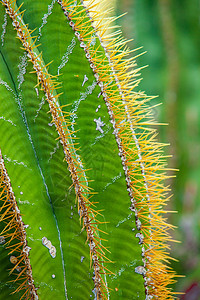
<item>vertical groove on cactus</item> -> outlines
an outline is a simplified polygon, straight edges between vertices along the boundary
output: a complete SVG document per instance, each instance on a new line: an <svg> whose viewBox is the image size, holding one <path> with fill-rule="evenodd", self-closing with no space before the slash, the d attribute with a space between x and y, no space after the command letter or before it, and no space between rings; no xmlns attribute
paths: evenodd
<svg viewBox="0 0 200 300"><path fill-rule="evenodd" d="M2 170L7 168L25 222L33 227L24 232L23 225L20 234L27 234L27 241L31 244L30 261L39 299L63 298L88 299L94 294L96 300L105 299L173 299L173 293L169 285L174 282L175 274L168 265L170 258L166 242L172 240L168 231L174 227L168 224L164 216L167 212L162 208L169 199L169 188L164 186L163 180L167 178L165 158L163 154L164 144L157 142L157 132L152 127L155 123L149 105L150 98L142 92L134 91L140 81L134 58L126 59L131 52L127 46L127 41L122 38L119 31L105 35L115 18L106 17L105 11L99 9L99 1L66 0L40 1L26 1L23 6L21 1L1 0L7 14L9 27L10 18L18 38L16 48L22 43L23 49L20 53L19 73L16 77L14 57L2 51L2 59L1 66L9 83L0 78L0 87L6 95L16 94L10 114L4 109L5 116L1 117L8 140L7 145L2 132L2 155L7 162ZM24 132L24 125L31 127L16 146L20 148L22 139L27 148L14 159L9 158L7 152L12 155L11 146L14 138L9 139L6 123ZM27 197L22 201L16 186L21 173L19 166L26 168L26 179L20 178ZM13 35L6 36L7 18L4 17L4 24L2 36L2 46L11 43ZM32 284L21 298L30 299L38 299ZM31 175L35 189L35 198L27 193ZM22 106L27 115L27 121L22 120L18 109ZM38 272L38 259L42 264L42 273ZM104 235L107 231L109 235L104 247ZM90 252L84 244L84 239L89 244ZM77 222L80 218L82 225L81 231ZM2 210L7 209L5 201ZM40 205L32 215L36 205ZM44 211L48 217L44 220ZM78 153L77 139L80 147ZM78 211L74 210L77 203ZM76 197L76 204L72 202ZM91 273L89 266L93 269Z"/></svg>
<svg viewBox="0 0 200 300"><path fill-rule="evenodd" d="M27 245L26 234L25 228L21 218L20 211L17 205L16 201L6 169L3 160L2 155L0 150L0 202L2 202L0 208L1 218L1 222L5 222L4 229L1 231L0 244L4 244L8 250L8 256L13 267L10 271L10 274L14 274L16 277L14 281L17 281L19 285L14 292L15 293L23 290L23 294L20 300L24 297L29 298L38 299L37 293L34 284L32 276L32 272L29 258L28 257L30 249Z"/></svg>

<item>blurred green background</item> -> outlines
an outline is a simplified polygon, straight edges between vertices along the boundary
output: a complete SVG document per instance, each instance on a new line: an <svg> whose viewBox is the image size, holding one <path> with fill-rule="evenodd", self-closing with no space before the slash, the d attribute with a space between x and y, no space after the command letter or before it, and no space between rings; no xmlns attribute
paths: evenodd
<svg viewBox="0 0 200 300"><path fill-rule="evenodd" d="M159 121L170 124L159 129L161 142L168 142L172 145L166 149L168 154L172 154L173 158L169 159L169 167L180 170L176 172L176 177L170 180L173 196L169 206L169 210L177 210L179 213L169 215L169 222L179 227L172 234L174 239L181 241L181 243L175 243L171 245L173 257L180 261L171 263L179 275L184 274L186 278L179 278L174 290L187 293L180 299L195 300L200 299L200 188L200 107L200 0L116 0L116 11L117 15L127 12L129 13L117 21L122 27L123 34L127 39L135 39L128 44L133 49L143 46L136 54L146 51L148 52L136 59L139 67L150 65L141 70L142 81L139 88L149 95L160 95L154 102L162 102L163 104L154 110L155 118Z"/></svg>

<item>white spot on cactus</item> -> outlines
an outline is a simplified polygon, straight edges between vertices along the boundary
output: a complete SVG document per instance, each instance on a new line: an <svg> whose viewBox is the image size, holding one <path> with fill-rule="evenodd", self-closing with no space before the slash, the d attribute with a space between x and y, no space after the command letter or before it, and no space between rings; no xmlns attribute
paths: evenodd
<svg viewBox="0 0 200 300"><path fill-rule="evenodd" d="M118 175L113 178L112 177L112 182L106 184L105 188L103 190L104 192L107 188L107 187L116 182L116 180L120 178L122 175L120 171L119 175Z"/></svg>
<svg viewBox="0 0 200 300"><path fill-rule="evenodd" d="M96 122L96 130L101 131L99 132L104 133L103 129L101 127L105 126L105 123L101 121L101 117L97 118L99 119L94 119L94 122Z"/></svg>
<svg viewBox="0 0 200 300"><path fill-rule="evenodd" d="M138 274L145 276L146 275L146 271L144 267L143 266L139 266L135 268L135 272Z"/></svg>
<svg viewBox="0 0 200 300"><path fill-rule="evenodd" d="M22 201L21 202L20 197L18 200L19 204L26 204L30 205L30 203L33 207L34 203L31 204L28 200Z"/></svg>
<svg viewBox="0 0 200 300"><path fill-rule="evenodd" d="M54 258L56 257L56 250L55 246L53 246L50 240L49 240L45 237L43 237L42 240L42 244L49 249L49 252L53 259Z"/></svg>
<svg viewBox="0 0 200 300"><path fill-rule="evenodd" d="M57 74L59 75L60 74L60 70L66 65L69 59L70 53L71 55L76 44L76 41L74 37L73 37L70 44L67 48L67 51L66 52L61 59L61 64L59 65Z"/></svg>
<svg viewBox="0 0 200 300"><path fill-rule="evenodd" d="M13 160L7 156L5 155L4 154L4 159L8 162L14 163L14 165L17 164L17 165L21 165L27 168L29 167L22 162L18 162L17 160Z"/></svg>
<svg viewBox="0 0 200 300"><path fill-rule="evenodd" d="M39 113L42 108L42 107L45 103L45 100L43 96L42 99L39 105L39 107L37 111L36 110L36 115L33 120L35 123L37 116L38 118ZM39 95L37 88L35 89L36 91L38 97Z"/></svg>
<svg viewBox="0 0 200 300"><path fill-rule="evenodd" d="M45 237L43 237L42 240L42 244L49 249L50 249L51 245L52 245L50 241L51 240L49 240Z"/></svg>
<svg viewBox="0 0 200 300"><path fill-rule="evenodd" d="M139 233L138 232L135 236L139 238L139 244L143 244L144 238L143 234Z"/></svg>
<svg viewBox="0 0 200 300"><path fill-rule="evenodd" d="M85 100L86 99L88 95L92 94L93 91L96 86L97 82L96 84L96 81L93 81L92 85L88 86L85 92L84 93L80 93L80 97L81 95L80 99L79 99L76 101L74 103L75 108L73 109L72 113L75 113L78 109L80 102Z"/></svg>
<svg viewBox="0 0 200 300"><path fill-rule="evenodd" d="M23 192L21 190L20 194L23 195Z"/></svg>
<svg viewBox="0 0 200 300"><path fill-rule="evenodd" d="M120 275L125 271L125 267L121 267L121 269L116 273L117 274L112 277L113 279L117 279L118 276L122 276ZM127 267L127 266L126 265L126 267Z"/></svg>
<svg viewBox="0 0 200 300"><path fill-rule="evenodd" d="M4 22L2 26L2 30L3 28L1 36L2 46L3 48L4 43L4 39L6 31L7 21L7 14L5 11L4 18Z"/></svg>
<svg viewBox="0 0 200 300"><path fill-rule="evenodd" d="M50 247L49 252L53 259L54 258L56 257L56 250L55 246L51 246L51 249Z"/></svg>
<svg viewBox="0 0 200 300"><path fill-rule="evenodd" d="M11 87L6 83L8 82L3 81L0 77L0 85L4 85L8 91L12 92L15 97L15 94Z"/></svg>
<svg viewBox="0 0 200 300"><path fill-rule="evenodd" d="M40 232L42 229L40 226L39 228Z"/></svg>
<svg viewBox="0 0 200 300"><path fill-rule="evenodd" d="M74 125L75 123L76 118L77 120L77 115L75 114L77 111L82 100L83 102L87 97L88 95L92 94L92 93L95 88L97 84L95 80L94 80L92 84L93 85L91 85L87 87L85 92L84 93L80 93L80 97L81 96L79 99L75 101L73 105L74 107L71 112L71 119L72 117L71 124L72 124L71 127L72 131L75 131ZM73 133L72 135L74 136Z"/></svg>
<svg viewBox="0 0 200 300"><path fill-rule="evenodd" d="M97 107L96 112L98 112L98 111L101 107L101 105L97 105L99 106Z"/></svg>
<svg viewBox="0 0 200 300"><path fill-rule="evenodd" d="M128 220L132 217L132 213L128 215L128 217L118 222L119 223L115 226L118 227L122 224Z"/></svg>
<svg viewBox="0 0 200 300"><path fill-rule="evenodd" d="M125 268L123 267L119 270L118 274L120 277L121 275L125 270Z"/></svg>
<svg viewBox="0 0 200 300"><path fill-rule="evenodd" d="M26 246L23 248L23 252L28 256L31 249L30 247Z"/></svg>
<svg viewBox="0 0 200 300"><path fill-rule="evenodd" d="M136 219L136 226L138 230L141 230L142 223L141 222L139 219Z"/></svg>
<svg viewBox="0 0 200 300"><path fill-rule="evenodd" d="M104 132L102 132L104 133L100 135L96 137L95 136L95 141L90 145L92 146L96 144L96 143L108 133L109 133L110 129L109 125L107 128L109 128Z"/></svg>
<svg viewBox="0 0 200 300"><path fill-rule="evenodd" d="M55 274L52 274L52 278L55 279L56 275L55 277Z"/></svg>
<svg viewBox="0 0 200 300"><path fill-rule="evenodd" d="M35 87L35 92L36 90L37 97L39 97L39 92L37 87Z"/></svg>
<svg viewBox="0 0 200 300"><path fill-rule="evenodd" d="M44 14L43 18L42 19L42 24L39 29L38 41L40 39L42 35L41 31L44 25L47 24L47 19L52 12L54 4L55 4L56 0L53 0L49 6L48 4L48 13Z"/></svg>
<svg viewBox="0 0 200 300"><path fill-rule="evenodd" d="M26 72L26 68L28 64L27 61L27 56L26 51L23 56L20 56L20 62L18 66L19 70L19 75L17 76L18 84L18 88L19 90L21 86L24 81L24 76Z"/></svg>
<svg viewBox="0 0 200 300"><path fill-rule="evenodd" d="M11 120L7 119L4 119L6 118L2 116L1 115L0 120L5 120L3 121L8 122L14 126L16 126L16 124L14 124Z"/></svg>
<svg viewBox="0 0 200 300"><path fill-rule="evenodd" d="M84 79L82 84L82 88L87 81L88 81L88 77L85 75L84 74Z"/></svg>
<svg viewBox="0 0 200 300"><path fill-rule="evenodd" d="M58 141L53 151L51 152L50 153L50 159L49 157L48 162L52 159L53 156L59 148L60 144L60 142Z"/></svg>
<svg viewBox="0 0 200 300"><path fill-rule="evenodd" d="M81 256L81 263L82 263L85 257L83 256Z"/></svg>

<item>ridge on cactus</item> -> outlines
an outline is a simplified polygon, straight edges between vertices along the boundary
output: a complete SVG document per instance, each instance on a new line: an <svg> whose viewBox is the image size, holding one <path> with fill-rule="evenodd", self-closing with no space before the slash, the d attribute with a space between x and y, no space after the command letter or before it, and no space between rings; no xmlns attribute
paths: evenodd
<svg viewBox="0 0 200 300"><path fill-rule="evenodd" d="M169 231L173 226L167 223L165 216L168 211L163 209L169 199L169 187L164 186L164 181L167 177L166 158L163 153L164 144L157 142L157 131L151 126L156 124L149 103L151 99L142 92L138 92L139 74L135 61L136 57L128 58L132 52L127 46L127 42L121 35L120 31L109 31L115 18L106 15L108 1L57 0L24 0L2 0L0 6L0 25L1 30L0 59L0 267L1 272L0 287L0 299L148 299L174 299L174 294L170 286L175 282L175 273L169 266L170 256L167 242L172 240Z"/></svg>

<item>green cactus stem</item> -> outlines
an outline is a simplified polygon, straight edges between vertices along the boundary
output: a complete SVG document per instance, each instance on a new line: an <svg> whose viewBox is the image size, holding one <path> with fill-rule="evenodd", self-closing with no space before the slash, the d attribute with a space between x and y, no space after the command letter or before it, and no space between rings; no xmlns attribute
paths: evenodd
<svg viewBox="0 0 200 300"><path fill-rule="evenodd" d="M115 18L106 17L105 10L99 8L100 1L39 1L16 1L2 0L0 7L0 24L2 28L0 54L0 177L0 222L1 296L6 299L173 299L173 293L169 285L174 282L175 275L168 263L170 259L166 242L171 241L169 230L174 226L167 224L163 207L169 199L169 188L164 186L163 180L167 178L165 158L163 154L163 145L156 141L157 132L151 126L155 124L149 105L151 98L136 90L140 81L135 64L135 58L127 59L131 52L127 47L127 43L118 32L107 31Z"/></svg>

